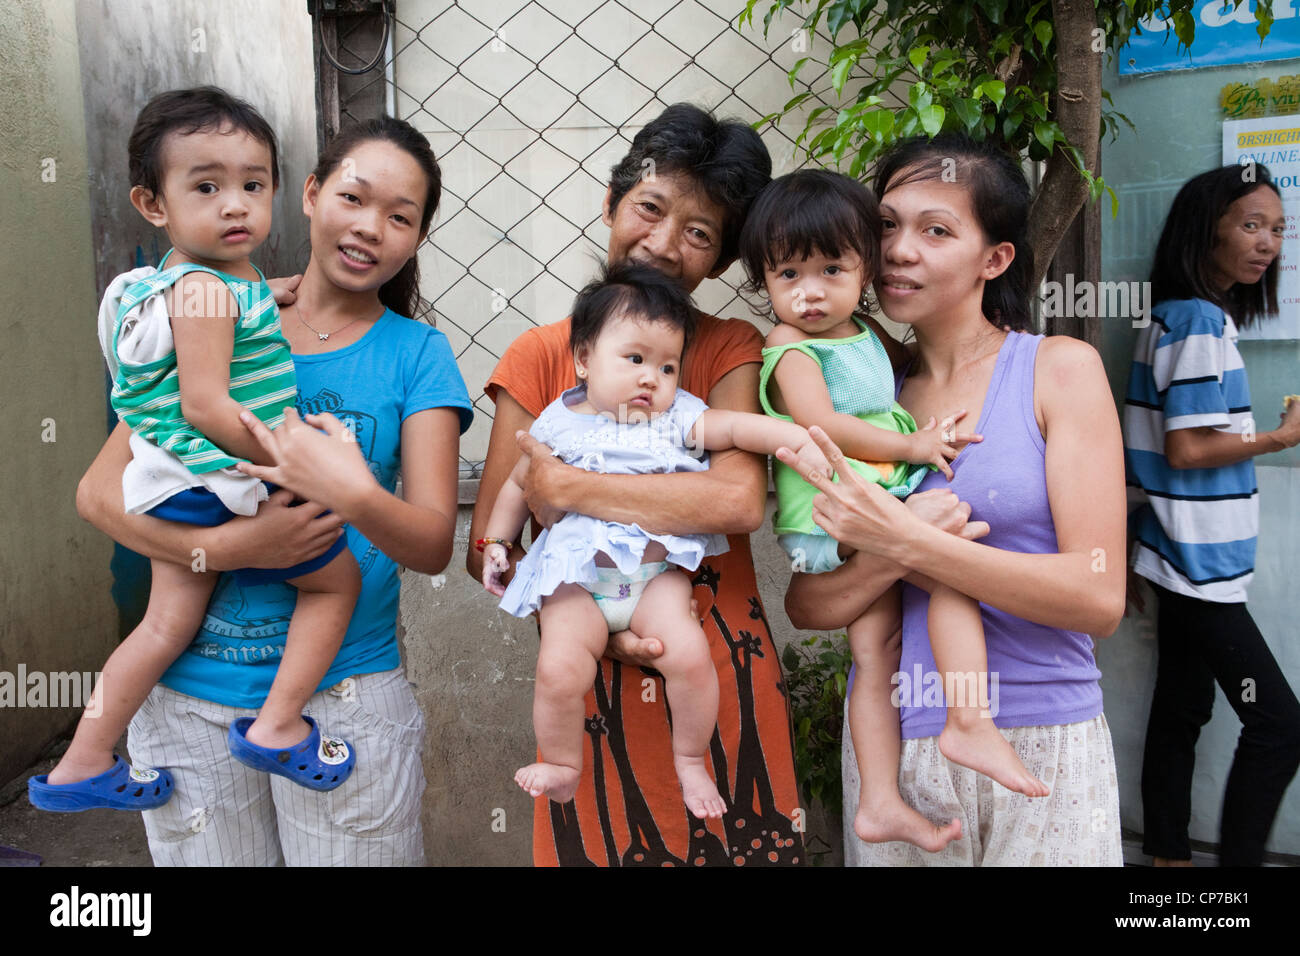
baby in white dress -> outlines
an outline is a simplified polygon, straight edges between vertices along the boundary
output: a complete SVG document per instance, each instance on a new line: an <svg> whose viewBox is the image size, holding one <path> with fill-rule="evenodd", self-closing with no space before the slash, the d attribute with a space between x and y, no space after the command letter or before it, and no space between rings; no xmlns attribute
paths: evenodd
<svg viewBox="0 0 1300 956"><path fill-rule="evenodd" d="M684 571L695 571L704 557L727 550L722 535L670 535L572 513L539 535L518 565L507 589L501 580L510 567L509 553L528 516L522 485L529 460L525 456L501 489L479 547L485 552L483 586L502 598L501 608L521 617L539 610L541 638L534 704L534 726L543 761L519 769L515 781L532 795L563 802L571 801L580 775L583 743L583 697L593 682L610 633L631 628L639 637L659 639L665 651L654 663L662 674L673 716L674 763L687 807L698 818L720 818L727 809L709 772L706 756L717 718L718 688L707 639L691 609L691 584ZM573 309L571 341L579 386L566 392L543 411L529 432L569 465L615 475L707 469L706 451L736 447L772 455L780 445L821 457L804 428L764 416L706 407L698 398L677 388L683 351L695 320L689 297L674 281L649 267L627 263L611 267L579 294Z"/></svg>

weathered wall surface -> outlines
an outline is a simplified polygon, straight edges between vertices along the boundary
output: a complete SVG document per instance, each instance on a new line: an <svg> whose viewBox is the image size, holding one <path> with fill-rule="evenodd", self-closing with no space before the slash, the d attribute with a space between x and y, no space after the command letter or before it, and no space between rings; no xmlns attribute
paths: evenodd
<svg viewBox="0 0 1300 956"><path fill-rule="evenodd" d="M167 90L212 84L250 102L267 120L279 139L281 183L274 202L272 234L252 258L268 276L301 271L307 256L307 222L301 212L302 186L316 159L315 102L311 25L305 5L297 0L225 0L221 3L197 2L160 3L141 0L78 0L76 7L86 114L97 287L103 289L114 275L135 266L138 247L146 263L154 264L167 249L166 235L152 227L130 206L126 143L137 114L150 98Z"/></svg>
<svg viewBox="0 0 1300 956"><path fill-rule="evenodd" d="M116 615L109 595L109 542L78 519L74 505L76 483L104 436L103 367L93 331L96 300L87 190L86 152L74 11L72 1L10 3L0 24L0 83L7 104L0 116L0 167L6 199L0 206L0 286L5 302L0 314L0 339L5 360L4 415L0 422L0 484L6 516L0 530L0 783L21 772L48 743L71 726L80 711L84 672L96 672L117 639ZM51 673L77 673L76 683L56 680L53 695L48 687Z"/></svg>
<svg viewBox="0 0 1300 956"><path fill-rule="evenodd" d="M20 0L0 27L0 68L9 105L0 118L0 159L8 200L0 211L5 245L0 280L5 296L3 325L6 366L3 484L8 515L0 539L0 782L23 770L43 747L72 726L83 699L64 682L62 695L37 693L57 673L97 671L116 643L120 624L110 592L112 543L79 520L74 507L75 485L102 442L109 413L94 320L99 294L113 276L141 261L155 263L167 242L130 207L125 142L139 109L158 91L212 83L247 99L263 112L281 140L281 188L275 202L275 227L256 261L271 275L296 271L306 264L307 224L301 213L301 187L315 159L315 102L310 20L298 0L158 3L141 0ZM147 568L143 561L119 566L118 598L126 605L140 602ZM16 688L19 666L29 678Z"/></svg>

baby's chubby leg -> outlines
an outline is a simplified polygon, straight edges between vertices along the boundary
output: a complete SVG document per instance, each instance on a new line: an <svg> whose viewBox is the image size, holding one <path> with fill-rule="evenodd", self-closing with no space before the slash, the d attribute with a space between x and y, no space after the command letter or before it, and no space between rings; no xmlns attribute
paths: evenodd
<svg viewBox="0 0 1300 956"><path fill-rule="evenodd" d="M579 781L583 750L583 701L595 678L597 662L604 652L608 639L608 626L591 594L576 584L564 584L544 600L540 612L541 644L536 674L533 721L542 761L524 767L516 772L515 781L532 796L546 796L553 801L564 803L572 799Z"/></svg>
<svg viewBox="0 0 1300 956"><path fill-rule="evenodd" d="M662 642L665 652L654 664L665 677L665 690L672 709L674 763L687 807L696 818L721 818L727 808L707 767L709 744L717 722L718 684L706 636L691 609L691 585L685 572L670 570L660 574L648 583L631 618L630 629L643 638L656 638Z"/></svg>
<svg viewBox="0 0 1300 956"><path fill-rule="evenodd" d="M113 749L129 722L162 675L192 641L199 628L218 576L216 572L194 572L190 567L156 560L151 562L152 582L148 606L143 620L110 656L67 751L46 779L54 786L82 781L111 769L114 763Z"/></svg>
<svg viewBox="0 0 1300 956"><path fill-rule="evenodd" d="M961 836L961 824L957 817L938 827L904 802L898 790L900 751L899 713L893 701L893 678L898 669L902 647L898 631L901 621L899 590L896 586L885 593L848 627L848 637L856 669L848 706L849 728L862 786L853 830L864 843L904 841L934 853Z"/></svg>
<svg viewBox="0 0 1300 956"><path fill-rule="evenodd" d="M946 724L938 740L940 752L948 759L990 777L1007 788L1030 797L1049 796L1049 788L1027 770L1011 746L998 730L989 709L991 701L990 684L996 677L989 674L982 621L978 602L944 585L934 584L931 589L928 617L930 640L937 668L942 676L947 708Z"/></svg>

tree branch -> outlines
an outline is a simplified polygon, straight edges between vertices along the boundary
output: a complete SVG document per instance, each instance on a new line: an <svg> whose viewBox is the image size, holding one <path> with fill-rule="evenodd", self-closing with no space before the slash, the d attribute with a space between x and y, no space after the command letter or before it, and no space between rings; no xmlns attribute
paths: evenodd
<svg viewBox="0 0 1300 956"><path fill-rule="evenodd" d="M1096 174L1100 149L1102 52L1095 50L1093 30L1097 28L1095 6L1090 0L1052 0L1058 72L1055 119L1071 145L1078 149L1088 170ZM1044 177L1030 212L1030 241L1035 253L1034 289L1040 283L1063 235L1087 199L1087 187L1066 152L1058 145L1048 160Z"/></svg>

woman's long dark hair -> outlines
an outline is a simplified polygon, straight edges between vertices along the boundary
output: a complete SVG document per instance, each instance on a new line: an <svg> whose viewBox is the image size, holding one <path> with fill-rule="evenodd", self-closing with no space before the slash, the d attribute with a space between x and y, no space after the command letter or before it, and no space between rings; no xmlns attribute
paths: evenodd
<svg viewBox="0 0 1300 956"><path fill-rule="evenodd" d="M1027 232L1031 190L1015 157L991 144L974 141L961 133L942 133L930 141L923 136L901 141L884 153L876 168L874 187L879 200L889 188L924 181L949 181L965 186L974 213L989 243L1011 242L1015 248L1014 260L1001 275L985 282L982 304L983 314L996 327L1008 326L1014 331L1033 331L1030 303L1030 284L1033 274L1034 257Z"/></svg>
<svg viewBox="0 0 1300 956"><path fill-rule="evenodd" d="M1167 299L1202 299L1212 302L1230 314L1238 327L1244 328L1268 314L1277 312L1278 258L1273 259L1260 281L1248 284L1237 282L1226 291L1215 288L1208 277L1208 268L1215 244L1218 223L1232 203L1260 187L1266 187L1281 196L1267 168L1258 164L1226 166L1199 174L1184 184L1173 201L1157 246L1151 273L1152 305Z"/></svg>
<svg viewBox="0 0 1300 956"><path fill-rule="evenodd" d="M391 143L407 152L419 165L425 174L428 186L420 223L420 235L426 235L440 200L441 190L441 172L430 144L423 134L403 120L385 116L351 126L339 132L322 153L312 174L320 184L341 165L345 156L365 142L382 141ZM418 257L413 255L396 275L379 289L378 296L384 306L403 316L415 317L420 310Z"/></svg>

